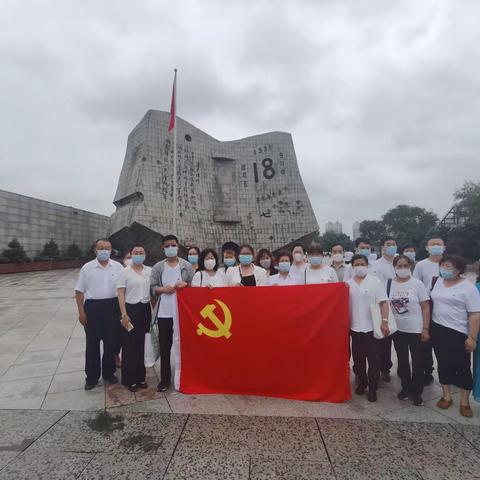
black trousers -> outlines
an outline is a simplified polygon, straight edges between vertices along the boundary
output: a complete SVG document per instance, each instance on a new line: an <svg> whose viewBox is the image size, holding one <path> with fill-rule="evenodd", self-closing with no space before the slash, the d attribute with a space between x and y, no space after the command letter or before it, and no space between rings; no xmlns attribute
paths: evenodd
<svg viewBox="0 0 480 480"><path fill-rule="evenodd" d="M389 372L393 364L391 358L391 354L392 340L391 335L381 340L380 347L380 372Z"/></svg>
<svg viewBox="0 0 480 480"><path fill-rule="evenodd" d="M409 333L397 331L393 336L392 334L394 345L398 359L398 374L401 380L402 389L407 391L413 395L421 395L423 391L424 368L423 361L423 344L421 341L421 334L415 333ZM410 364L409 353L412 361L412 365L410 368Z"/></svg>
<svg viewBox="0 0 480 480"><path fill-rule="evenodd" d="M352 355L354 364L353 369L358 378L358 385L368 386L370 390L377 390L379 381L380 369L380 359L381 343L385 340L378 340L374 338L373 332L357 332L350 330L352 342ZM368 362L368 373L367 370L367 360Z"/></svg>
<svg viewBox="0 0 480 480"><path fill-rule="evenodd" d="M171 366L170 359L173 340L173 318L158 318L159 342L161 363L160 368L161 382L171 383Z"/></svg>
<svg viewBox="0 0 480 480"><path fill-rule="evenodd" d="M424 375L431 375L434 369L433 364L433 344L432 340L427 341L429 342L422 343L422 351L424 370Z"/></svg>
<svg viewBox="0 0 480 480"><path fill-rule="evenodd" d="M114 375L116 368L114 358L118 345L118 334L120 322L120 311L117 298L109 298L111 299L91 300L86 300L84 306L87 317L87 325L84 327L86 335L86 345L85 364L86 382L89 384L96 384L102 373L103 379L109 379ZM100 341L103 341L103 356L100 360Z"/></svg>
<svg viewBox="0 0 480 480"><path fill-rule="evenodd" d="M438 373L440 383L444 385L454 385L465 390L473 390L473 379L471 369L471 354L465 350L465 342L467 335L456 330L432 322L431 327L431 332L435 353L438 363Z"/></svg>
<svg viewBox="0 0 480 480"><path fill-rule="evenodd" d="M145 345L145 334L147 333L151 317L151 308L149 303L128 304L127 302L126 307L127 313L134 328L129 332L122 326L122 384L129 386L145 382L146 372L144 359Z"/></svg>

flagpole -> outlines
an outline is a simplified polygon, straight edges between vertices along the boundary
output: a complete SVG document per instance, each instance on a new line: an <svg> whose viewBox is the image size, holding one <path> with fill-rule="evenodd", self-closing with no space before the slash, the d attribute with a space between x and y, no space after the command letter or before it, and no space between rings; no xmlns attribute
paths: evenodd
<svg viewBox="0 0 480 480"><path fill-rule="evenodd" d="M173 231L172 233L178 237L177 224L177 122L176 118L177 104L177 67L174 70L174 84L173 91L174 99L173 97L174 107L174 117L173 140Z"/></svg>

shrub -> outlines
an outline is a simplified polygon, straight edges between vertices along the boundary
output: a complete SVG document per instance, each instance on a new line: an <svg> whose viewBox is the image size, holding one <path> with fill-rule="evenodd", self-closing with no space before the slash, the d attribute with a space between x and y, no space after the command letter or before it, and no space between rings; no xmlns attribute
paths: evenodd
<svg viewBox="0 0 480 480"><path fill-rule="evenodd" d="M15 238L8 244L8 248L3 250L2 255L7 261L3 263L20 263L29 261L29 258L26 253L23 247L18 240Z"/></svg>

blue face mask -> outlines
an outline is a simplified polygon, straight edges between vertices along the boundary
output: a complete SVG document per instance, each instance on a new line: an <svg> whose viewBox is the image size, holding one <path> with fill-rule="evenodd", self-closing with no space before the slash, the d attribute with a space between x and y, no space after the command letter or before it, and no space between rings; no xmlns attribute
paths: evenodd
<svg viewBox="0 0 480 480"><path fill-rule="evenodd" d="M224 258L224 265L227 267L231 267L235 265L236 261L236 259L231 257L227 257L229 258Z"/></svg>
<svg viewBox="0 0 480 480"><path fill-rule="evenodd" d="M397 253L397 246L395 245L390 246L384 247L384 252L389 256L395 256Z"/></svg>
<svg viewBox="0 0 480 480"><path fill-rule="evenodd" d="M367 248L363 248L358 250L358 254L365 256L368 260L371 252L371 250Z"/></svg>
<svg viewBox="0 0 480 480"><path fill-rule="evenodd" d="M322 257L320 256L311 256L313 257L309 257L309 263L313 266L317 266L322 264Z"/></svg>
<svg viewBox="0 0 480 480"><path fill-rule="evenodd" d="M198 255L194 254L195 255L188 255L188 261L193 265L199 264L198 263Z"/></svg>
<svg viewBox="0 0 480 480"><path fill-rule="evenodd" d="M132 255L132 260L133 264L140 265L141 263L142 265L145 260L145 255Z"/></svg>
<svg viewBox="0 0 480 480"><path fill-rule="evenodd" d="M408 258L413 262L415 262L416 258L416 253L414 252L404 252L404 255Z"/></svg>
<svg viewBox="0 0 480 480"><path fill-rule="evenodd" d="M171 258L176 257L178 253L178 248L179 247L175 246L164 247L164 252L166 256L166 257Z"/></svg>
<svg viewBox="0 0 480 480"><path fill-rule="evenodd" d="M445 248L444 246L437 245L433 245L429 247L428 248L429 254L432 256L440 256L444 254Z"/></svg>
<svg viewBox="0 0 480 480"><path fill-rule="evenodd" d="M279 271L283 273L285 273L289 272L291 264L289 263L291 262L279 262L278 265Z"/></svg>
<svg viewBox="0 0 480 480"><path fill-rule="evenodd" d="M97 259L100 261L106 261L110 258L111 252L110 250L97 250L96 253Z"/></svg>
<svg viewBox="0 0 480 480"><path fill-rule="evenodd" d="M240 254L239 256L239 260L242 265L247 265L251 264L253 260L253 256L250 254Z"/></svg>
<svg viewBox="0 0 480 480"><path fill-rule="evenodd" d="M453 279L455 275L453 271L442 268L440 268L439 271L441 277L445 279L449 280Z"/></svg>

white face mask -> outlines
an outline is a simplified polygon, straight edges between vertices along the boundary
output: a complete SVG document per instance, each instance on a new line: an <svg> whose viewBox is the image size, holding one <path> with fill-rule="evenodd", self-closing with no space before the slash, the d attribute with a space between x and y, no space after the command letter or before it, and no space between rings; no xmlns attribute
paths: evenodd
<svg viewBox="0 0 480 480"><path fill-rule="evenodd" d="M409 268L396 268L395 270L396 274L399 278L403 279L407 278L411 276L411 272Z"/></svg>
<svg viewBox="0 0 480 480"><path fill-rule="evenodd" d="M298 263L304 261L304 254L300 253L294 253L293 256L294 261Z"/></svg>
<svg viewBox="0 0 480 480"><path fill-rule="evenodd" d="M261 259L260 261L260 265L265 269L269 269L271 266L271 259L267 258L268 259Z"/></svg>
<svg viewBox="0 0 480 480"><path fill-rule="evenodd" d="M127 267L131 266L133 264L133 260L130 258L124 260L124 266Z"/></svg>
<svg viewBox="0 0 480 480"><path fill-rule="evenodd" d="M216 264L216 260L214 259L207 259L204 261L204 265L206 269L207 270L213 270Z"/></svg>
<svg viewBox="0 0 480 480"><path fill-rule="evenodd" d="M368 273L368 267L366 266L354 266L353 269L354 276L362 278L366 276Z"/></svg>
<svg viewBox="0 0 480 480"><path fill-rule="evenodd" d="M343 255L341 254L333 254L332 257L331 257L334 262L342 262L343 260Z"/></svg>

